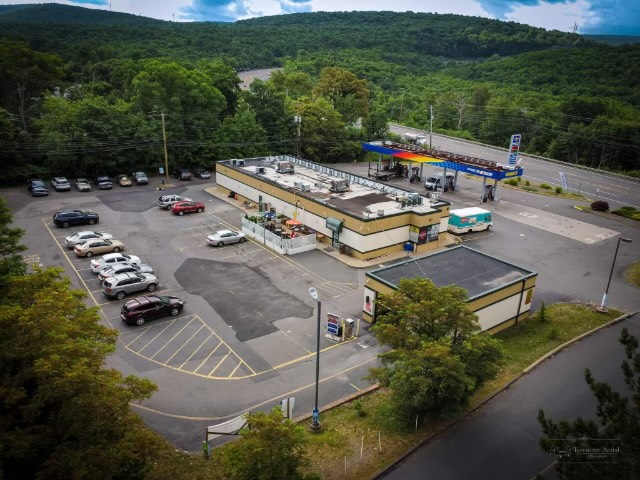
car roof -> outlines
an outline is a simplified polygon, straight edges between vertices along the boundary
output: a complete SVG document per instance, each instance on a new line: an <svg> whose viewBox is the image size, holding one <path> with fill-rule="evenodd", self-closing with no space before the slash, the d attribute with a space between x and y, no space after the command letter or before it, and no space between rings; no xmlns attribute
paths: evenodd
<svg viewBox="0 0 640 480"><path fill-rule="evenodd" d="M220 230L214 233L217 235L223 234L226 233L233 233L233 231L231 230L226 229L224 230Z"/></svg>

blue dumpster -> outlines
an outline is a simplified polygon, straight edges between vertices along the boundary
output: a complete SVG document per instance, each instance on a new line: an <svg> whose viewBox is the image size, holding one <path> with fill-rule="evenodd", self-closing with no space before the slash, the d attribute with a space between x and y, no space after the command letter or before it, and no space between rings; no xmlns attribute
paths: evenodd
<svg viewBox="0 0 640 480"><path fill-rule="evenodd" d="M411 242L405 242L404 246L404 250L408 252L413 252L413 243Z"/></svg>

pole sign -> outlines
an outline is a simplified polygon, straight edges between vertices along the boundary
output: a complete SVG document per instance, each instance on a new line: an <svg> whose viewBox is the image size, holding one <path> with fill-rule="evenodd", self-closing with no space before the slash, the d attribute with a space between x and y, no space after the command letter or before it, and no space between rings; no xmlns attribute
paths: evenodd
<svg viewBox="0 0 640 480"><path fill-rule="evenodd" d="M330 334L337 335L339 334L339 317L336 315L328 312L327 317L327 330Z"/></svg>
<svg viewBox="0 0 640 480"><path fill-rule="evenodd" d="M559 174L563 188L564 190L568 190L568 185L565 173L563 172L559 172Z"/></svg>
<svg viewBox="0 0 640 480"><path fill-rule="evenodd" d="M521 140L521 134L514 134L511 138L508 161L509 166L516 167L517 158L520 146Z"/></svg>

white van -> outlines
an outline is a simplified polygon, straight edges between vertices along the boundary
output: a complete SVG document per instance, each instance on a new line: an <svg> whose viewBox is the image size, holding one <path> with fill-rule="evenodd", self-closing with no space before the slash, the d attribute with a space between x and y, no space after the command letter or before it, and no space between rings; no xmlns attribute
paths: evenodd
<svg viewBox="0 0 640 480"><path fill-rule="evenodd" d="M453 190L454 186L453 184L455 176L453 173L447 172L446 176L447 180L446 182L443 182L444 173L439 173L429 176L426 180L424 185L427 190L443 189L444 193L450 190Z"/></svg>

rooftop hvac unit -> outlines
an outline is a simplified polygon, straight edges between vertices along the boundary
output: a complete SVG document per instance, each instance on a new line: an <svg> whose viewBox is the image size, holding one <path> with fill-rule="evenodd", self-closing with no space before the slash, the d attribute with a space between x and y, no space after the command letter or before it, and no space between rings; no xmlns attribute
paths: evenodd
<svg viewBox="0 0 640 480"><path fill-rule="evenodd" d="M347 180L343 179L339 179L341 180L333 180L331 181L331 185L329 189L332 192L347 192L349 188L349 184Z"/></svg>
<svg viewBox="0 0 640 480"><path fill-rule="evenodd" d="M299 181L295 181L294 183L294 187L299 189L302 190L302 187L303 183Z"/></svg>
<svg viewBox="0 0 640 480"><path fill-rule="evenodd" d="M377 212L378 216L384 216L385 213L384 209L378 209Z"/></svg>
<svg viewBox="0 0 640 480"><path fill-rule="evenodd" d="M310 192L311 190L311 184L307 183L302 183L301 186L301 190L306 192Z"/></svg>
<svg viewBox="0 0 640 480"><path fill-rule="evenodd" d="M245 160L237 160L237 165L240 166L245 166Z"/></svg>
<svg viewBox="0 0 640 480"><path fill-rule="evenodd" d="M278 173L282 173L293 174L294 172L294 168L293 164L287 161L281 161L276 163L276 170Z"/></svg>
<svg viewBox="0 0 640 480"><path fill-rule="evenodd" d="M265 167L257 167L256 172L257 170L257 174L265 174Z"/></svg>

